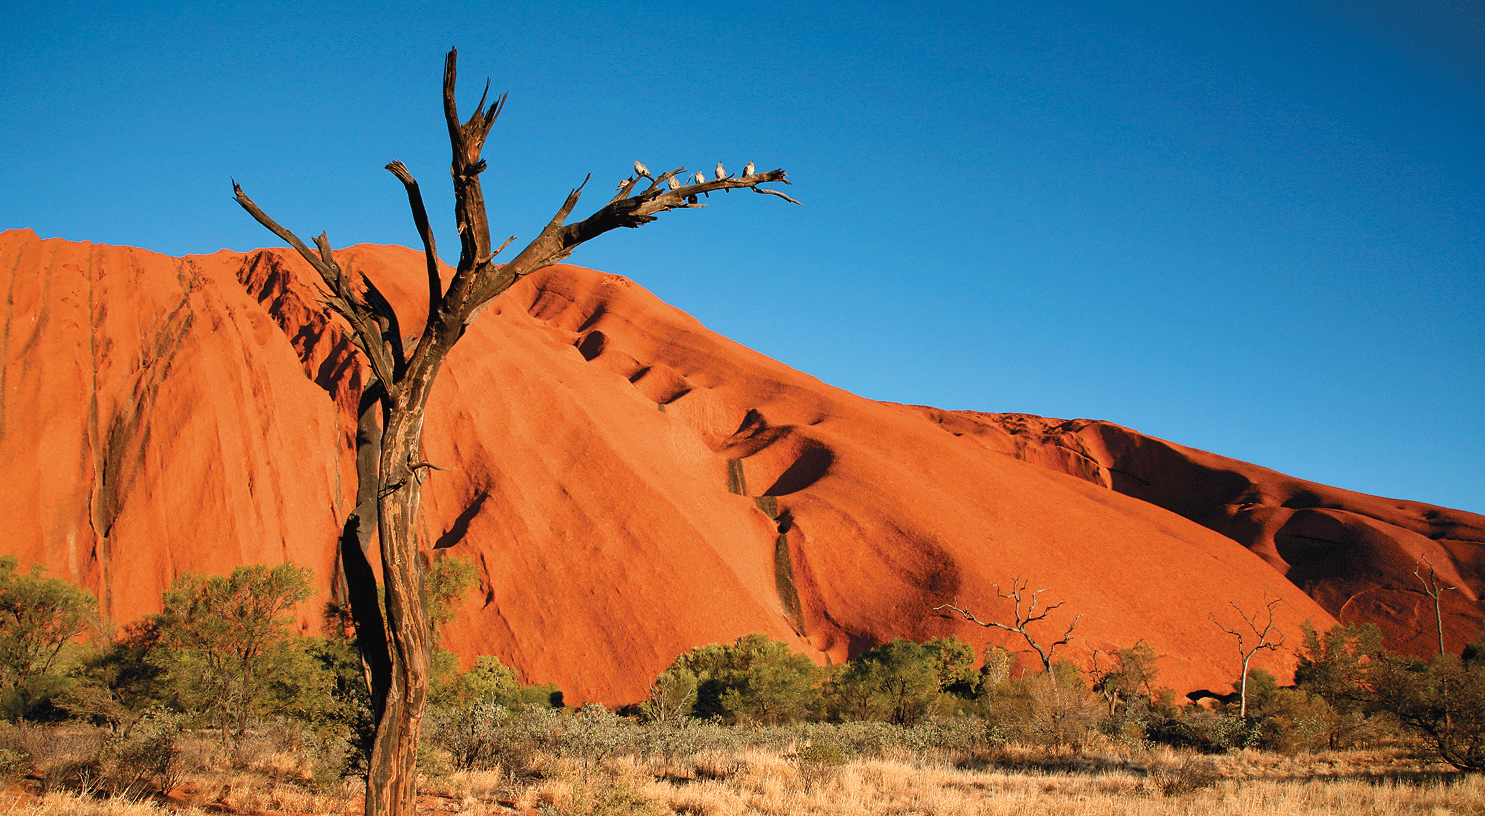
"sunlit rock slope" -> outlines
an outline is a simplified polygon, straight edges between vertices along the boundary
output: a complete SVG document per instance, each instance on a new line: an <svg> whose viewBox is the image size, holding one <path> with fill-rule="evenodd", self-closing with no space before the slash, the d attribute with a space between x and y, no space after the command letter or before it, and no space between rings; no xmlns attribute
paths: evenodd
<svg viewBox="0 0 1485 816"><path fill-rule="evenodd" d="M715 334L626 278L560 265L528 278L486 310L451 356L428 411L425 458L441 467L423 487L427 554L474 560L480 580L443 642L465 656L493 652L533 682L556 682L573 701L631 702L679 651L760 631L828 663L885 640L948 635L1024 648L1004 633L934 616L931 606L954 600L988 618L1011 614L995 591L1021 576L1058 608L1045 623L1058 632L1081 614L1069 658L1145 640L1161 655L1162 682L1180 689L1225 688L1239 666L1234 644L1209 619L1239 623L1229 601L1250 612L1278 596L1277 619L1292 645L1301 621L1378 620L1404 648L1421 649L1414 561L1426 554L1460 590L1449 599L1451 639L1479 624L1481 516L1346 493L1156 440L1104 423L942 411L874 402L836 389ZM335 532L353 494L352 415L363 371L339 326L320 315L307 267L287 249L171 258L141 250L47 240L21 230L0 234L0 283L8 293L0 374L0 457L11 476L11 512L0 514L0 548L91 588L120 623L150 612L176 574L290 559L315 568L322 603L338 594ZM359 246L336 252L341 264L373 278L415 332L424 317L422 254L400 247ZM1292 668L1293 654L1282 650L1260 658L1279 675Z"/></svg>

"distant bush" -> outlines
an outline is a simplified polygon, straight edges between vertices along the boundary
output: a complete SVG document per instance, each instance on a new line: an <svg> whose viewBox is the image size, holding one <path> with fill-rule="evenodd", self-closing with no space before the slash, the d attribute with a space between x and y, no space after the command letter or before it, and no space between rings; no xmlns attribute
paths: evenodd
<svg viewBox="0 0 1485 816"><path fill-rule="evenodd" d="M831 717L842 720L885 720L901 725L907 725L951 707L951 689L968 696L977 690L977 674L973 669L974 649L955 637L920 643L899 639L864 652L837 670L825 686L823 692Z"/></svg>
<svg viewBox="0 0 1485 816"><path fill-rule="evenodd" d="M1242 718L1225 712L1194 707L1180 711L1166 720L1150 725L1147 738L1152 742L1178 748L1189 749L1204 753L1222 753L1243 747L1256 740L1252 724Z"/></svg>

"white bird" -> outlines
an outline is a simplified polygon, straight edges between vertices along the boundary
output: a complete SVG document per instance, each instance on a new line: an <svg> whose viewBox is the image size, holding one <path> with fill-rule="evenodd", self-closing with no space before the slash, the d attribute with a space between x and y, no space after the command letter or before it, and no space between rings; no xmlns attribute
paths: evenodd
<svg viewBox="0 0 1485 816"><path fill-rule="evenodd" d="M718 180L722 180L726 178L726 174L722 163L718 162L715 168L715 178ZM724 192L730 192L730 190L724 187Z"/></svg>
<svg viewBox="0 0 1485 816"><path fill-rule="evenodd" d="M704 177L702 171L697 171L691 180L691 184L700 184L704 183Z"/></svg>
<svg viewBox="0 0 1485 816"><path fill-rule="evenodd" d="M639 177L648 178L653 181L653 177L646 166L639 161L634 161L634 171Z"/></svg>
<svg viewBox="0 0 1485 816"><path fill-rule="evenodd" d="M749 176L753 174L755 169L754 163L750 161L745 167L743 173L744 176Z"/></svg>
<svg viewBox="0 0 1485 816"><path fill-rule="evenodd" d="M666 180L667 187L671 190L679 189L682 186L678 180L673 176L668 176Z"/></svg>

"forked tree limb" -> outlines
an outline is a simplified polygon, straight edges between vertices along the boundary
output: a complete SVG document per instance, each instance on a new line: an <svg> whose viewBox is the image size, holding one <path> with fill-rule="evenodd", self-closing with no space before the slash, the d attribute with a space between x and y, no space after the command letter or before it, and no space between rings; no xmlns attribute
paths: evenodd
<svg viewBox="0 0 1485 816"><path fill-rule="evenodd" d="M1038 613L1040 594L1049 590L1045 588L1031 593L1029 605L1023 610L1023 599L1029 580L1023 580L1019 576L1013 579L1011 592L1007 593L997 584L993 584L999 597L1014 600L1014 624L1010 625L995 621L980 620L971 610L960 606L956 602L930 607L934 611L939 611L941 617L952 617L942 614L942 610L951 610L965 620L987 628L997 628L1018 634L1035 650L1042 662L1046 671L1050 672L1056 648L1070 643L1076 627L1083 614L1075 616L1059 640L1044 646L1027 628L1031 624L1044 620L1050 613L1065 604L1061 602L1044 608Z"/></svg>
<svg viewBox="0 0 1485 816"><path fill-rule="evenodd" d="M327 288L322 294L327 305L346 320L352 330L352 340L365 354L376 378L385 385L389 393L393 392L398 379L394 374L400 367L400 361L394 361L390 348L383 342L384 326L379 323L376 310L355 291L347 277L333 258L326 235L322 232L315 240L320 254L311 251L306 244L291 231L279 224L254 203L234 180L233 187L235 200L256 220L295 249L318 273Z"/></svg>
<svg viewBox="0 0 1485 816"><path fill-rule="evenodd" d="M1429 566L1429 576L1425 579L1421 574L1421 564L1415 564L1414 576L1418 579L1423 586L1425 594L1433 601L1436 614L1436 629L1438 640L1439 655L1443 656L1446 652L1443 631L1441 601L1444 592L1458 590L1457 586L1440 583L1432 560L1426 556L1422 556L1421 561Z"/></svg>

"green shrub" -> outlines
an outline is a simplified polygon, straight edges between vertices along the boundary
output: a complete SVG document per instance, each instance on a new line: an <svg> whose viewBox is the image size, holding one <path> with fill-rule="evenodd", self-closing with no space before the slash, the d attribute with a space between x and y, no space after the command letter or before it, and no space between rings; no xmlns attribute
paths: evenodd
<svg viewBox="0 0 1485 816"><path fill-rule="evenodd" d="M229 576L181 575L163 597L163 611L156 617L159 645L152 655L167 675L175 704L183 710L201 714L219 728L223 738L241 738L251 718L263 713L270 694L285 678L303 676L308 671L292 633L295 607L309 596L312 573L308 568L286 563L270 569L262 565L237 567Z"/></svg>
<svg viewBox="0 0 1485 816"><path fill-rule="evenodd" d="M1342 718L1323 697L1298 689L1276 689L1267 696L1256 710L1250 709L1257 719L1261 748L1287 754L1325 749L1335 745Z"/></svg>
<svg viewBox="0 0 1485 816"><path fill-rule="evenodd" d="M14 556L0 556L0 715L8 719L45 717L52 711L51 700L72 684L58 669L63 653L74 639L90 629L103 628L103 621L97 614L97 601L90 593L59 579L45 577L45 566L34 563L27 574L18 573L19 559Z"/></svg>
<svg viewBox="0 0 1485 816"><path fill-rule="evenodd" d="M769 724L793 722L808 718L821 708L821 697L817 685L823 675L822 670L803 655L791 653L786 644L759 634L743 636L731 645L712 644L700 647L678 657L668 672L686 672L697 679L696 697L691 714L703 718L717 717L731 723L739 722Z"/></svg>

